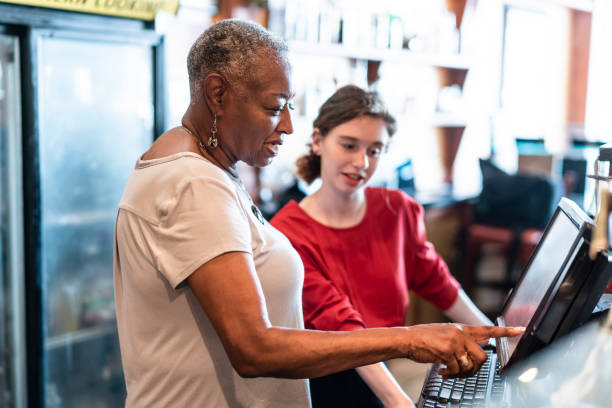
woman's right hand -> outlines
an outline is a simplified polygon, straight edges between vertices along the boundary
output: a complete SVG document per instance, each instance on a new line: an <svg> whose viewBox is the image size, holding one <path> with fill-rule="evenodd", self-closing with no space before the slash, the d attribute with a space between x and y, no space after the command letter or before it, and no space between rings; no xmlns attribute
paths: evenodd
<svg viewBox="0 0 612 408"><path fill-rule="evenodd" d="M506 328L491 326L471 326L447 323L448 324L439 324L417 325L409 327L411 334L410 349L408 358L418 362L427 363L441 363L447 366L438 372L445 377L466 377L474 375L487 358L485 353L478 343L486 342L489 338L510 337L524 333L524 328Z"/></svg>

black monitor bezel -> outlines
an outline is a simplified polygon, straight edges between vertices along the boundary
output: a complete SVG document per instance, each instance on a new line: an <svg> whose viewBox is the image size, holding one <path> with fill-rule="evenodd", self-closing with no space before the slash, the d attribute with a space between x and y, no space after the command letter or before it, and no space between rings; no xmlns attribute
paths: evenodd
<svg viewBox="0 0 612 408"><path fill-rule="evenodd" d="M525 333L517 345L512 355L508 355L506 338L497 342L499 361L502 366L502 370L511 365L525 354L524 348L531 348L532 338L536 333L539 325L545 317L569 269L580 250L590 242L590 232L595 225L592 219L587 215L573 202L566 198L562 198L554 212L539 242L522 271L521 276L515 287L520 286L539 251L557 217L564 214L578 229L577 235L560 267L527 326ZM503 325L502 317L506 312L515 297L516 291L513 290L504 303L501 314L497 321L498 325Z"/></svg>

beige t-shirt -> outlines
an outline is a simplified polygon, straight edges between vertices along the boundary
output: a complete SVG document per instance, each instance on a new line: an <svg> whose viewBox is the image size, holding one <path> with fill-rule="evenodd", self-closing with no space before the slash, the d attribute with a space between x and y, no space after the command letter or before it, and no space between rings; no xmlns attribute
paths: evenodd
<svg viewBox="0 0 612 408"><path fill-rule="evenodd" d="M114 279L117 320L123 365L128 393L125 407L216 407L310 407L307 380L264 378L244 379L235 372L210 321L185 281L198 267L215 257L229 251L251 252L266 302L268 317L273 325L294 328L302 328L301 292L303 280L303 266L299 256L285 237L266 222L262 224L253 214L248 196L225 172L196 154L185 152L163 158L138 162L129 180L120 202L115 231Z"/></svg>

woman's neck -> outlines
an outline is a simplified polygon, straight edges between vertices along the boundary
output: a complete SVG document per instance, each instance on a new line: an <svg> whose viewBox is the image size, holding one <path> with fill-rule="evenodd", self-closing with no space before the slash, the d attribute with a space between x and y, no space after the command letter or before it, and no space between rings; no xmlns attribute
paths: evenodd
<svg viewBox="0 0 612 408"><path fill-rule="evenodd" d="M305 198L300 205L311 217L325 225L337 228L348 228L359 224L365 215L367 204L365 194L365 189L361 189L350 195L344 194L328 188L323 183L322 187L310 196Z"/></svg>
<svg viewBox="0 0 612 408"><path fill-rule="evenodd" d="M182 126L186 131L190 133L197 145L199 153L214 164L222 169L235 178L239 178L236 166L236 161L231 159L220 143L216 148L212 149L207 146L209 135L209 131L205 130L210 128L212 124L212 119L204 115L194 115L190 106L182 119ZM193 119L195 118L202 118L201 120Z"/></svg>

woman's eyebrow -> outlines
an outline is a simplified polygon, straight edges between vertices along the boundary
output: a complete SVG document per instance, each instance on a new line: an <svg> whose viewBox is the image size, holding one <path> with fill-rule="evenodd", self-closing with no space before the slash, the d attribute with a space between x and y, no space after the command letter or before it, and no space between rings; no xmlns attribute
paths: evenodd
<svg viewBox="0 0 612 408"><path fill-rule="evenodd" d="M344 140L353 142L357 142L360 141L356 138L351 136L345 135L340 135L339 138ZM384 143L380 141L376 141L371 143L373 145L384 145Z"/></svg>
<svg viewBox="0 0 612 408"><path fill-rule="evenodd" d="M346 135L340 135L339 138L344 139L350 141L356 142L358 139L354 137Z"/></svg>
<svg viewBox="0 0 612 408"><path fill-rule="evenodd" d="M282 98L286 100L290 100L295 97L295 93L293 92L289 94L287 94L280 92L282 93L274 93L273 95L274 97L278 97Z"/></svg>

